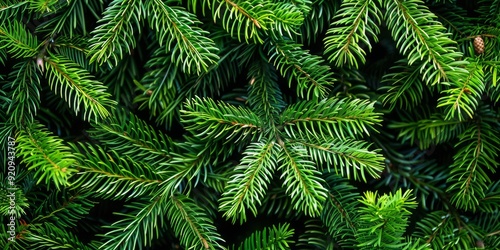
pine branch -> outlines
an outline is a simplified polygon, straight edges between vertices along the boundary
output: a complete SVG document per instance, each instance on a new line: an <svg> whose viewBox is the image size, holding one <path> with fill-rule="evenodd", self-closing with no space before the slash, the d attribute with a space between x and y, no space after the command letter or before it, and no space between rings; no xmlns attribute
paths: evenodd
<svg viewBox="0 0 500 250"><path fill-rule="evenodd" d="M66 186L70 185L69 178L78 171L74 166L76 160L72 155L69 147L65 146L62 139L52 135L45 127L37 122L28 124L18 131L17 139L19 152L18 153L22 158L22 162L29 166L28 170L33 171L38 184L43 181L46 185L50 186L54 185L58 190L62 186Z"/></svg>
<svg viewBox="0 0 500 250"><path fill-rule="evenodd" d="M247 220L246 209L250 210L255 217L258 214L257 207L261 202L265 195L270 182L276 169L278 149L274 142L265 143L261 142L250 144L245 151L244 155L239 164L234 170L231 180L229 180L221 199L219 210L224 213L225 218L231 218L233 223L239 218L241 224Z"/></svg>
<svg viewBox="0 0 500 250"><path fill-rule="evenodd" d="M47 71L47 79L50 87L54 93L60 95L77 114L83 109L83 118L87 120L96 120L106 117L110 115L109 111L116 103L110 99L110 94L105 92L106 88L102 83L96 80L85 70L81 68L75 63L65 58L49 53L49 57L45 63Z"/></svg>
<svg viewBox="0 0 500 250"><path fill-rule="evenodd" d="M202 23L196 19L195 15L188 12L181 7L171 7L161 0L148 0L145 7L148 14L149 25L155 30L159 45L163 47L164 40L165 42L167 51L171 51L172 55L171 59L175 64L185 72L189 73L193 72L197 74L207 71L212 64L216 63L220 59L217 55L218 50L213 41L207 37L208 32L203 30L195 25Z"/></svg>
<svg viewBox="0 0 500 250"><path fill-rule="evenodd" d="M335 62L336 67L340 67L346 64L348 66L358 68L358 62L364 65L366 53L364 46L370 51L372 47L371 45L370 38L377 42L377 36L380 31L378 27L381 23L382 13L376 1L368 0L357 1L353 0L343 1L338 12L339 19L332 23L332 27L327 31L327 35L324 40L326 54L332 53L327 59L331 62Z"/></svg>
<svg viewBox="0 0 500 250"><path fill-rule="evenodd" d="M292 143L281 145L282 149L281 154L277 157L280 164L281 164L279 168L283 174L279 177L284 180L283 184L286 189L286 193L291 197L294 209L304 212L306 215L314 217L319 215L323 208L323 203L327 197L327 191L324 187L323 180L319 177L319 173L316 169L312 161L307 158L307 152L303 146Z"/></svg>

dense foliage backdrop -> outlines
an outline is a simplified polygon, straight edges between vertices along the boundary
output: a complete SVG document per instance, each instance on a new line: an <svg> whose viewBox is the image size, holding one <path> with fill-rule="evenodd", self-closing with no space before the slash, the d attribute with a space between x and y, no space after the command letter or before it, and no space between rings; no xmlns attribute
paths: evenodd
<svg viewBox="0 0 500 250"><path fill-rule="evenodd" d="M500 89L497 76L500 65L500 0L401 0L0 0L0 140L2 161L0 211L2 218L0 247L4 249L424 249L500 249L500 179L497 172L500 148Z"/></svg>

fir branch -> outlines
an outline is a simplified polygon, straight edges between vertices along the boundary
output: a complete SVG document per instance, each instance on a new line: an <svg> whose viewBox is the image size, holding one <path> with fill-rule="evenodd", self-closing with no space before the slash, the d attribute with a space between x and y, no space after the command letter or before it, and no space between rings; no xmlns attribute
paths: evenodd
<svg viewBox="0 0 500 250"><path fill-rule="evenodd" d="M37 27L37 31L41 33L47 32L53 36L57 34L63 34L71 38L81 35L85 36L89 34L89 31L87 26L90 13L95 19L99 19L97 13L101 13L103 6L103 1L60 1L56 2L55 9L45 14L46 17L51 17Z"/></svg>
<svg viewBox="0 0 500 250"><path fill-rule="evenodd" d="M75 165L79 166L80 172L73 181L73 189L84 189L91 193L96 197L101 197L109 199L114 199L125 198L129 199L146 195L150 195L156 191L161 183L166 177L162 175L151 166L134 160L132 156L122 156L115 151L111 150L105 151L99 146L88 144L71 144L72 148L77 161Z"/></svg>
<svg viewBox="0 0 500 250"><path fill-rule="evenodd" d="M349 184L346 179L334 174L326 174L325 179L328 185L328 196L325 203L325 207L321 214L321 220L325 226L329 235L341 246L346 247L356 245L355 236L358 229L357 224L357 218L360 214L355 211L358 211L360 206L359 200L360 196L356 188Z"/></svg>
<svg viewBox="0 0 500 250"><path fill-rule="evenodd" d="M9 75L9 83L4 86L5 89L10 90L8 93L12 101L7 103L8 105L5 109L9 117L8 122L15 124L17 128L25 124L32 123L40 106L40 91L41 93L40 77L34 60L26 60L26 61L22 61L14 65L12 70Z"/></svg>
<svg viewBox="0 0 500 250"><path fill-rule="evenodd" d="M105 92L106 88L102 83L96 80L85 70L81 68L75 63L65 58L49 53L49 57L45 63L47 71L48 84L55 94L59 94L77 114L83 109L83 118L87 120L92 120L96 121L100 118L104 118L110 115L109 110L114 106L115 102L109 99L110 94Z"/></svg>
<svg viewBox="0 0 500 250"><path fill-rule="evenodd" d="M232 249L237 249L241 250L252 249L290 249L291 246L290 243L293 243L292 237L294 234L293 228L288 228L291 226L288 224L283 224L277 226L267 227L261 230L254 232L249 236L237 247L229 248Z"/></svg>
<svg viewBox="0 0 500 250"><path fill-rule="evenodd" d="M59 228L71 228L76 226L78 221L86 217L97 202L89 201L90 193L85 193L73 192L66 188L61 190L57 190L45 196L42 194L43 199L42 203L35 208L33 213L36 217L31 220L31 224L39 224L50 223Z"/></svg>
<svg viewBox="0 0 500 250"><path fill-rule="evenodd" d="M197 74L207 71L212 64L216 63L219 59L217 54L218 50L213 41L207 37L208 32L203 30L195 25L202 23L196 19L195 15L188 12L184 9L180 7L169 7L164 1L158 0L148 0L145 7L149 14L148 18L150 26L156 31L156 36L161 47L165 41L167 51L171 51L172 55L171 59L175 64L185 72L189 73L193 72Z"/></svg>
<svg viewBox="0 0 500 250"><path fill-rule="evenodd" d="M269 25L273 22L273 14L270 8L266 8L266 5L273 4L271 2L232 0L216 1L214 0L209 3L209 9L211 9L214 22L217 22L217 18L221 21L222 25L233 37L237 37L239 41L245 41L249 44L252 40L255 43L263 43L263 39L260 30L265 30L269 29Z"/></svg>
<svg viewBox="0 0 500 250"><path fill-rule="evenodd" d="M26 216L26 212L29 211L30 203L26 197L25 190L18 188L17 187L14 191L10 185L11 184L5 185L10 182L4 181L0 184L0 195L7 198L0 199L0 215L6 218L10 218L12 215L16 218L20 218ZM2 180L7 180L8 176L7 177L2 174L0 177L2 177ZM12 198L15 198L15 203L11 205Z"/></svg>
<svg viewBox="0 0 500 250"><path fill-rule="evenodd" d="M290 140L304 146L312 160L316 162L320 166L326 166L326 170L329 172L334 172L346 178L350 179L367 181L365 173L367 173L374 178L379 178L384 166L384 157L377 152L369 150L370 144L363 141L334 139L332 138L326 142L294 140Z"/></svg>
<svg viewBox="0 0 500 250"><path fill-rule="evenodd" d="M454 120L444 120L442 114L436 113L427 118L421 118L416 120L413 118L405 118L399 122L393 122L388 125L388 128L399 130L398 137L403 142L409 141L411 145L417 144L420 149L426 149L433 145L437 145L442 143L449 142L456 138L461 133L465 130L467 123L465 122Z"/></svg>
<svg viewBox="0 0 500 250"><path fill-rule="evenodd" d="M485 90L484 75L481 64L477 62L471 62L466 66L469 73L464 79L457 79L458 81L449 82L450 86L448 89L442 91L443 96L438 101L438 107L445 107L446 111L445 119L451 120L457 118L460 120L465 120L473 117L482 95Z"/></svg>
<svg viewBox="0 0 500 250"><path fill-rule="evenodd" d="M36 0L34 1L27 1L29 2L29 6L28 8L29 10L43 14L44 13L48 13L55 12L59 7L60 9L60 2L62 1L52 0Z"/></svg>
<svg viewBox="0 0 500 250"><path fill-rule="evenodd" d="M327 138L339 138L344 139L349 137L354 138L361 133L369 134L369 130L374 129L373 125L377 124L380 120L380 114L375 112L373 107L374 103L371 103L365 100L355 99L342 99L330 98L321 100L319 103L310 101L301 101L289 106L281 115L280 121L287 136L292 139L297 138L322 141Z"/></svg>
<svg viewBox="0 0 500 250"><path fill-rule="evenodd" d="M258 213L256 205L260 205L270 182L276 169L277 159L275 158L278 153L278 149L274 142L264 143L251 143L244 152L245 156L241 160L238 166L234 169L234 173L232 179L230 179L220 200L219 210L224 213L225 218L231 218L233 223L239 218L241 224L247 220L246 209L250 210L255 217Z"/></svg>
<svg viewBox="0 0 500 250"><path fill-rule="evenodd" d="M327 59L331 62L335 62L336 67L340 67L346 64L351 67L358 68L358 62L364 65L366 53L362 46L366 46L370 52L371 46L370 38L377 42L377 35L380 31L378 27L381 23L382 13L379 6L377 6L377 1L369 0L358 1L354 0L348 1L343 1L338 12L339 19L332 23L332 27L327 31L327 35L324 40L325 46L325 53L332 53Z"/></svg>
<svg viewBox="0 0 500 250"><path fill-rule="evenodd" d="M498 146L500 139L497 135L497 130L493 128L490 124L484 121L471 126L459 136L459 141L455 146L459 150L454 156L454 161L451 167L451 171L450 176L447 181L449 185L446 192L452 194L450 201L458 207L458 208L475 212L479 205L479 201L485 198L485 194L491 181L489 174L484 170L488 169L494 171L498 166L496 159L500 150Z"/></svg>
<svg viewBox="0 0 500 250"><path fill-rule="evenodd" d="M247 100L249 105L264 121L268 121L268 123L272 123L281 112L281 110L286 106L282 96L282 93L277 83L277 76L274 68L270 65L262 61L256 61L251 66L248 73L249 82L248 91L248 98Z"/></svg>
<svg viewBox="0 0 500 250"><path fill-rule="evenodd" d="M475 245L476 239L470 237L466 229L467 225L464 220L468 219L461 216L454 216L453 214L440 210L439 210L428 213L420 222L417 222L417 227L413 235L414 237L424 239L428 243L429 243L432 249L466 249L473 248Z"/></svg>
<svg viewBox="0 0 500 250"><path fill-rule="evenodd" d="M282 76L289 79L289 85L291 86L293 80L297 81L297 95L303 98L309 99L318 98L322 98L326 96L328 92L328 88L334 81L330 67L324 64L324 61L321 57L312 55L307 51L301 49L299 44L297 44L293 41L281 38L270 41L266 46L267 48L269 59L278 70Z"/></svg>
<svg viewBox="0 0 500 250"><path fill-rule="evenodd" d="M304 226L304 233L299 234L299 238L296 246L302 249L306 250L329 249L334 249L337 243L330 237L325 233L326 229L318 218L313 218L305 221Z"/></svg>
<svg viewBox="0 0 500 250"><path fill-rule="evenodd" d="M186 124L185 128L189 131L196 137L202 140L221 139L233 142L243 141L249 138L257 138L262 130L260 118L253 112L245 108L237 107L221 102L216 103L213 99L199 97L187 101L185 105L185 109L181 111L181 121Z"/></svg>
<svg viewBox="0 0 500 250"><path fill-rule="evenodd" d="M318 38L317 34L323 34L328 27L334 15L338 10L341 3L334 1L325 1L321 0L319 1L314 1L311 6L311 9L305 17L304 22L301 27L300 30L301 37L300 35L297 39L303 44L309 45L315 43Z"/></svg>
<svg viewBox="0 0 500 250"><path fill-rule="evenodd" d="M30 58L36 56L38 53L39 45L36 37L26 30L25 26L20 22L15 19L12 20L6 17L1 25L0 23L0 49L5 49L12 57L17 58Z"/></svg>
<svg viewBox="0 0 500 250"><path fill-rule="evenodd" d="M412 213L407 209L412 209L416 207L417 203L410 196L412 191L406 191L404 194L400 189L393 194L377 197L377 193L366 191L365 196L361 202L364 205L360 207L359 214L359 228L356 235L360 249L401 249L405 244L403 235L408 222L409 217Z"/></svg>
<svg viewBox="0 0 500 250"><path fill-rule="evenodd" d="M394 73L385 74L382 79L382 82L387 85L379 89L386 92L379 97L385 106L389 106L389 110L393 110L398 106L397 108L409 110L421 104L424 96L424 85L420 75L420 68L413 66L407 66L407 60L399 60L395 66L391 67L391 69Z"/></svg>
<svg viewBox="0 0 500 250"><path fill-rule="evenodd" d="M145 12L142 0L114 0L109 5L104 12L102 19L99 20L100 25L95 28L96 29L90 33L94 36L89 41L90 46L89 49L90 62L97 62L101 64L105 62L110 65L116 65L120 59L124 58L124 53L131 53L132 48L136 47L136 40L133 35L141 31L138 29L141 27L140 22L144 19Z"/></svg>
<svg viewBox="0 0 500 250"><path fill-rule="evenodd" d="M35 122L27 125L18 131L17 139L19 152L18 153L22 158L22 162L29 166L28 170L34 172L38 184L44 181L46 185L50 186L54 185L58 190L62 186L66 186L70 185L69 178L75 173L79 171L73 167L76 161L72 155L69 147L65 146L62 139L52 135L44 126L35 121Z"/></svg>
<svg viewBox="0 0 500 250"><path fill-rule="evenodd" d="M213 221L209 219L205 211L186 196L178 194L180 195L171 195L165 205L166 213L175 234L180 240L181 245L194 249L222 249L220 243L224 241L216 231Z"/></svg>
<svg viewBox="0 0 500 250"><path fill-rule="evenodd" d="M284 180L283 184L286 189L286 193L291 197L294 209L304 212L306 215L314 217L320 215L323 208L323 203L327 197L327 191L324 187L323 180L319 177L319 173L314 166L313 162L308 159L307 152L303 146L293 143L288 143L280 146L283 148L280 155L276 157L281 165L279 168L283 174L279 177Z"/></svg>
<svg viewBox="0 0 500 250"><path fill-rule="evenodd" d="M158 165L162 162L168 161L171 157L170 152L175 151L175 145L171 138L161 132L154 129L144 121L140 119L132 113L128 113L122 109L116 109L109 118L98 123L93 124L94 129L88 131L89 135L103 143L108 147L122 156L128 156L133 158L137 161L146 163L152 166Z"/></svg>
<svg viewBox="0 0 500 250"><path fill-rule="evenodd" d="M407 57L409 66L416 62L419 63L420 71L423 75L423 80L430 85L434 85L443 81L455 81L457 77L461 77L466 71L457 69L465 63L460 61L462 54L456 50L455 42L448 37L448 34L444 33L445 29L443 25L437 21L437 17L425 7L421 0L406 1L399 0L385 1L385 5L386 10L384 18L400 52Z"/></svg>
<svg viewBox="0 0 500 250"><path fill-rule="evenodd" d="M152 246L152 240L160 237L165 226L165 216L169 207L164 199L156 198L152 199L148 196L143 196L129 204L124 206L128 209L127 213L114 213L122 218L121 219L108 226L104 227L110 231L101 236L103 241L99 248L102 249L141 249L145 246Z"/></svg>
<svg viewBox="0 0 500 250"><path fill-rule="evenodd" d="M84 244L71 232L62 229L58 227L51 223L45 222L47 223L33 225L29 225L28 233L25 234L21 240L22 241L27 243L31 249L66 249L85 250L89 250L94 249Z"/></svg>

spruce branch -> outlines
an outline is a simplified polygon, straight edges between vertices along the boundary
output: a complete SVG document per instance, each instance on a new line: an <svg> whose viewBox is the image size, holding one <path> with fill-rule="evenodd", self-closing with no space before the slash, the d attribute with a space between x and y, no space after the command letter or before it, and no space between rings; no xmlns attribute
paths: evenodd
<svg viewBox="0 0 500 250"><path fill-rule="evenodd" d="M75 63L63 57L50 53L45 63L48 84L54 93L60 95L77 114L83 109L83 119L96 121L110 115L110 111L116 103L110 99L110 94L106 92L106 87L100 82L94 79L89 72L81 68Z"/></svg>
<svg viewBox="0 0 500 250"><path fill-rule="evenodd" d="M9 116L8 122L15 124L18 128L23 126L25 124L32 123L40 106L40 91L41 93L40 76L34 60L26 60L25 61L21 61L13 66L13 69L9 75L9 83L4 86L9 91L9 95L11 98L12 102L7 102L8 106L5 108L6 112Z"/></svg>
<svg viewBox="0 0 500 250"><path fill-rule="evenodd" d="M434 85L441 82L456 81L467 72L459 69L465 64L461 61L462 53L458 52L454 41L450 39L443 25L438 21L436 16L425 7L423 1L419 0L409 1L394 0L390 1L385 1L384 7L386 8L384 18L400 52L407 57L409 66L416 62L419 63L420 71L422 75L422 79L429 85Z"/></svg>
<svg viewBox="0 0 500 250"><path fill-rule="evenodd" d="M223 249L220 244L224 241L216 231L213 221L209 219L204 209L197 205L188 197L180 194L169 196L166 205L166 214L172 226L176 236L180 239L181 245L194 249Z"/></svg>
<svg viewBox="0 0 500 250"><path fill-rule="evenodd" d="M28 170L34 172L38 184L43 181L46 185L50 186L54 185L57 190L64 186L70 186L69 178L75 173L79 171L74 168L76 160L71 154L70 148L64 144L63 140L53 135L42 125L36 122L27 125L18 131L17 139L19 151L18 153L22 158L22 162L28 165Z"/></svg>
<svg viewBox="0 0 500 250"><path fill-rule="evenodd" d="M259 136L258 132L262 130L261 120L255 113L248 109L241 107L237 107L221 102L217 102L208 98L201 98L197 97L187 101L185 105L185 110L181 111L181 121L186 124L186 129L199 139L204 140L216 139L220 138L226 140L237 142L252 138L253 140Z"/></svg>
<svg viewBox="0 0 500 250"><path fill-rule="evenodd" d="M364 46L370 51L372 47L370 39L374 39L374 43L378 40L377 36L380 31L378 27L381 23L382 13L377 3L381 1L367 0L360 1L350 0L348 1L343 1L338 12L338 20L332 23L332 27L327 31L327 35L324 40L325 46L325 53L330 54L328 58L329 62L335 62L336 67L340 67L346 64L350 67L359 68L358 62L364 65L366 53Z"/></svg>
<svg viewBox="0 0 500 250"><path fill-rule="evenodd" d="M350 140L343 140L331 138L327 142L309 141L303 141L299 140L295 142L304 146L311 158L320 166L326 166L325 170L338 174L349 179L360 180L367 181L365 173L367 173L374 178L378 178L383 169L384 163L384 157L376 151L369 150L370 144L364 141Z"/></svg>
<svg viewBox="0 0 500 250"><path fill-rule="evenodd" d="M290 243L293 243L292 236L294 235L294 231L289 224L285 223L286 224L280 224L277 226L267 227L261 230L255 232L244 240L237 248L235 247L229 249L232 249L244 250L249 249L288 249L291 247Z"/></svg>
<svg viewBox="0 0 500 250"><path fill-rule="evenodd" d="M290 138L300 138L308 140L315 140L322 141L327 138L339 138L343 139L350 138L356 138L356 136L364 133L369 135L369 131L374 129L374 125L380 122L380 114L374 111L374 103L365 100L355 99L344 99L331 98L325 99L318 102L304 101L298 102L289 106L288 108L284 110L280 118L280 122L283 126L284 133Z"/></svg>
<svg viewBox="0 0 500 250"><path fill-rule="evenodd" d="M307 99L318 99L326 97L328 93L328 89L334 80L330 67L324 64L324 60L318 56L312 55L307 51L301 49L300 45L291 40L280 38L278 38L265 44L267 48L269 59L277 69L283 77L289 78L289 85L292 86L292 80L297 81L296 92L299 97Z"/></svg>
<svg viewBox="0 0 500 250"><path fill-rule="evenodd" d="M89 50L90 62L97 62L100 64L106 63L109 65L115 65L123 58L125 53L131 53L131 51L136 45L136 41L134 34L140 33L141 22L144 18L145 12L142 0L116 0L111 2L104 12L102 19L99 20L99 25L91 33L92 37L89 42L90 45Z"/></svg>
<svg viewBox="0 0 500 250"><path fill-rule="evenodd" d="M207 71L212 64L216 63L219 59L217 54L218 50L213 41L207 37L208 32L196 26L201 23L194 14L191 14L181 7L170 7L164 1L158 0L148 0L145 7L148 14L148 20L150 25L156 32L156 36L161 47L165 42L167 51L171 51L172 55L171 59L175 64L185 72L199 74Z"/></svg>
<svg viewBox="0 0 500 250"><path fill-rule="evenodd" d="M497 135L497 131L487 121L483 121L474 124L471 126L459 136L459 141L455 146L459 150L454 156L454 161L451 167L452 169L449 177L447 181L449 185L446 192L452 194L450 201L458 208L475 212L479 205L479 201L485 198L489 184L492 182L486 169L494 172L498 165L496 158L500 149L497 145L500 139Z"/></svg>
<svg viewBox="0 0 500 250"><path fill-rule="evenodd" d="M438 107L445 107L446 111L445 119L451 120L456 118L460 120L464 120L473 118L476 108L477 108L482 95L485 90L484 75L481 64L477 62L472 61L467 66L468 75L462 79L457 79L457 81L450 82L450 87L442 91L443 96L438 101Z"/></svg>
<svg viewBox="0 0 500 250"><path fill-rule="evenodd" d="M153 166L134 160L133 156L122 156L115 151L110 149L105 152L103 148L96 145L84 144L72 144L72 149L77 160L76 164L80 170L79 174L74 177L73 184L73 188L86 190L95 196L110 199L117 199L124 198L129 199L155 193L161 183L166 177L162 175L153 168Z"/></svg>
<svg viewBox="0 0 500 250"><path fill-rule="evenodd" d="M241 224L247 220L246 209L250 210L255 217L258 213L257 206L260 205L263 198L275 171L277 162L276 155L279 154L277 145L274 142L262 143L251 143L244 152L245 155L238 165L234 170L233 178L228 183L220 200L219 210L224 213L225 218L231 218L233 223L239 218Z"/></svg>
<svg viewBox="0 0 500 250"><path fill-rule="evenodd" d="M293 143L287 143L282 146L281 154L277 157L281 165L278 169L282 171L281 179L283 179L283 184L286 188L286 193L291 197L294 209L304 212L306 215L314 217L320 215L323 208L323 203L327 197L327 191L324 186L324 180L319 177L319 171L317 171L313 163L307 156L307 152L303 146Z"/></svg>
<svg viewBox="0 0 500 250"><path fill-rule="evenodd" d="M37 38L29 32L27 31L25 26L20 22L15 19L13 20L6 17L0 25L0 49L5 49L12 57L17 58L30 58L35 56L38 52L39 46Z"/></svg>

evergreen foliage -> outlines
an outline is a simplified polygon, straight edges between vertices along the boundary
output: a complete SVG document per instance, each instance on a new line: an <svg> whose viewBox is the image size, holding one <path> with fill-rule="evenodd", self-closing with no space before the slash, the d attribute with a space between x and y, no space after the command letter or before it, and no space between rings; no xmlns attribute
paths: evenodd
<svg viewBox="0 0 500 250"><path fill-rule="evenodd" d="M500 249L500 181L498 170L500 147L500 88L497 82L500 63L500 0L268 0L0 0L0 159L5 169L0 175L1 249L436 249Z"/></svg>

